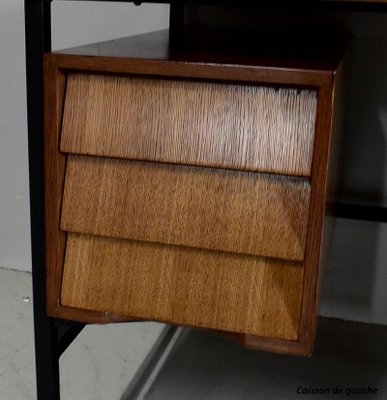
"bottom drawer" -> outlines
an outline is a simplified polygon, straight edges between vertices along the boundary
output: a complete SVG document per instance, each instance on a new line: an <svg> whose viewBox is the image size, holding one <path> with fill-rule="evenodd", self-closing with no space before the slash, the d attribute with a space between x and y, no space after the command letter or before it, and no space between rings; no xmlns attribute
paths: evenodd
<svg viewBox="0 0 387 400"><path fill-rule="evenodd" d="M69 233L67 243L61 294L61 305L88 310L113 313L127 317L153 320L232 332L290 340L297 340L299 327L304 268L302 263L270 259L266 258L182 247Z"/></svg>

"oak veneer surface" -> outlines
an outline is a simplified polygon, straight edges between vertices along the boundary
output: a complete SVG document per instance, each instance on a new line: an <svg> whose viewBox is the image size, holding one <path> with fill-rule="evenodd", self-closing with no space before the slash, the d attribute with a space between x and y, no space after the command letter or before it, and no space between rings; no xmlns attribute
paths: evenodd
<svg viewBox="0 0 387 400"><path fill-rule="evenodd" d="M306 176L310 174L314 137L317 97L316 90L264 87L249 85L155 79L132 77L70 73L67 80L67 91L65 99L61 145L61 151L93 155L218 167Z"/></svg>
<svg viewBox="0 0 387 400"><path fill-rule="evenodd" d="M303 260L304 256L309 205L310 185L306 179L236 171L121 160L69 155L64 189L61 228L66 231L203 248L297 260Z"/></svg>
<svg viewBox="0 0 387 400"><path fill-rule="evenodd" d="M111 312L122 315L235 332L241 332L255 335L296 340L299 326L301 297L303 281L303 268L301 263L276 260L194 249L75 234L69 234L67 244L61 299L62 305L84 309Z"/></svg>

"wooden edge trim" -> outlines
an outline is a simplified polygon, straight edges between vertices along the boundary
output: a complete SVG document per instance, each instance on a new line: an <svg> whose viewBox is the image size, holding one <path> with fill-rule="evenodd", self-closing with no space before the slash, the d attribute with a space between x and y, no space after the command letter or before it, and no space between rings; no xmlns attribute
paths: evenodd
<svg viewBox="0 0 387 400"><path fill-rule="evenodd" d="M274 353L290 355L294 356L307 357L311 357L313 350L313 342L309 342L289 341L272 338L258 337L246 335L243 343L245 347L256 350Z"/></svg>
<svg viewBox="0 0 387 400"><path fill-rule="evenodd" d="M327 71L303 69L289 69L272 67L233 65L225 65L198 63L191 63L180 61L125 58L83 56L55 53L45 53L44 59L50 59L52 64L56 66L57 69L107 73L131 74L178 77L195 79L203 79L248 82L258 82L272 84L278 84L295 85L305 87L310 87L321 86L330 81L331 72Z"/></svg>
<svg viewBox="0 0 387 400"><path fill-rule="evenodd" d="M313 347L313 343L301 343L298 341L257 336L252 335L238 334L216 330L216 332L232 340L236 341L247 348L260 351L304 357L312 355Z"/></svg>
<svg viewBox="0 0 387 400"><path fill-rule="evenodd" d="M328 157L328 150L330 146L330 137L332 122L334 75L331 73L331 80L319 88L316 127L311 179L311 195L307 233L308 239L305 252L304 275L304 286L302 300L299 334L297 341L289 341L272 338L258 337L250 335L239 335L225 334L228 336L239 341L247 347L258 350L298 356L308 356L312 355L317 325L317 304L320 260L321 254L321 238L325 212Z"/></svg>
<svg viewBox="0 0 387 400"><path fill-rule="evenodd" d="M101 324L121 322L133 322L140 320L137 318L130 319L130 318L110 313L106 313L87 310L64 306L58 304L49 310L49 315L58 318L80 322L90 324Z"/></svg>
<svg viewBox="0 0 387 400"><path fill-rule="evenodd" d="M332 121L332 110L334 75L332 74L330 82L320 88L318 98L318 104L316 120L316 127L314 148L311 177L311 194L307 233L308 240L305 251L304 283L299 334L298 341L300 348L312 350L316 331L317 319L317 292L319 276L319 269L321 253L321 241L324 219L326 196L328 157L328 151L330 144L330 137Z"/></svg>
<svg viewBox="0 0 387 400"><path fill-rule="evenodd" d="M65 161L65 157L58 152L59 146L59 133L61 112L64 96L66 81L65 75L58 70L50 58L44 58L44 69L44 136L45 146L44 150L45 196L45 210L46 246L45 250L46 256L46 278L47 296L46 301L48 314L54 316L51 311L56 307L59 300L62 271L63 266L58 261L63 258L66 236L67 235L59 230L60 203L61 195L64 179Z"/></svg>

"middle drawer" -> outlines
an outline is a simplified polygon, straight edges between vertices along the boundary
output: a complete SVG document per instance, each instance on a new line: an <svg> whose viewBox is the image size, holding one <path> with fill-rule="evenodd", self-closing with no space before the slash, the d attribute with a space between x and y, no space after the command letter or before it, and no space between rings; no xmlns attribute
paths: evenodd
<svg viewBox="0 0 387 400"><path fill-rule="evenodd" d="M160 243L295 260L303 260L305 244L310 196L310 185L308 179L229 170L165 164L82 156L68 155L61 221L61 229L72 232Z"/></svg>

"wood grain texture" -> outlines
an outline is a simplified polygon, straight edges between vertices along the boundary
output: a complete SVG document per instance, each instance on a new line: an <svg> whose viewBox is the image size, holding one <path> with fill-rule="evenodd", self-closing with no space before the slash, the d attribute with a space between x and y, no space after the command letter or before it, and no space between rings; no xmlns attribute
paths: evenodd
<svg viewBox="0 0 387 400"><path fill-rule="evenodd" d="M260 86L195 81L169 80L89 74L69 74L64 110L61 151L73 153L217 167L305 176L310 174L314 136L317 96L316 90L278 89Z"/></svg>
<svg viewBox="0 0 387 400"><path fill-rule="evenodd" d="M313 164L312 168L311 205L308 220L308 226L307 241L305 255L305 268L303 298L301 316L299 342L300 348L303 347L306 354L311 354L313 350L314 340L316 334L318 294L318 282L320 278L322 235L326 202L326 195L328 171L329 148L331 140L330 136L332 127L332 110L334 83L333 76L331 83L320 88L319 95L319 106L317 114L315 147Z"/></svg>
<svg viewBox="0 0 387 400"><path fill-rule="evenodd" d="M69 156L64 191L61 228L67 231L163 243L298 260L303 260L309 203L309 183L304 179L253 173L152 163L136 162L80 156Z"/></svg>
<svg viewBox="0 0 387 400"><path fill-rule="evenodd" d="M317 328L317 320L319 293L322 283L324 269L328 261L329 249L333 233L332 211L328 203L338 195L337 179L340 172L339 157L340 142L343 131L344 103L344 89L349 56L348 52L342 56L342 60L330 83L321 87L319 95L319 107L317 115L316 137L312 173L311 204L310 210L305 258L305 269L303 301L300 328L300 347L304 347L306 353L311 354L313 350L314 340Z"/></svg>
<svg viewBox="0 0 387 400"><path fill-rule="evenodd" d="M297 340L301 299L303 275L303 264L246 256L241 256L225 253L99 237L74 234L68 234L61 301L63 305L85 309L114 312L118 314L179 324L293 340Z"/></svg>

